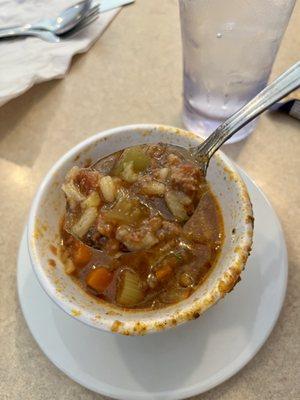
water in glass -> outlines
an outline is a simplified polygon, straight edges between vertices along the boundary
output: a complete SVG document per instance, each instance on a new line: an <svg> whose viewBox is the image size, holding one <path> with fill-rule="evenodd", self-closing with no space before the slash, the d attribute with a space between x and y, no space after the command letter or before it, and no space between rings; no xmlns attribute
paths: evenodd
<svg viewBox="0 0 300 400"><path fill-rule="evenodd" d="M246 103L266 85L282 37L287 25L296 0L179 0L183 48L184 78L184 100L183 121L188 129L207 136L222 122ZM255 125L255 121L233 137L232 141L240 140L252 131Z"/></svg>

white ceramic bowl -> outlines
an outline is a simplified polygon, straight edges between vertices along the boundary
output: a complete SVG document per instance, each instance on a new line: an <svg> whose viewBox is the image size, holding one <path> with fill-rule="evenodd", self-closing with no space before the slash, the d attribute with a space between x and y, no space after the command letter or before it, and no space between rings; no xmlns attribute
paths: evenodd
<svg viewBox="0 0 300 400"><path fill-rule="evenodd" d="M58 229L60 220L65 210L65 200L60 188L66 173L74 164L82 166L89 160L94 160L130 146L145 143L165 142L186 147L197 145L202 140L193 134L176 128L154 125L131 125L108 130L91 137L76 146L58 160L44 179L35 197L30 213L28 229L28 244L33 268L42 287L54 302L70 315L95 328L130 335L144 334L172 327L197 317L232 289L244 267L252 245L253 221L252 208L246 187L234 167L222 153L218 152L210 162L207 178L220 204L224 220L225 239L221 254L214 268L204 283L186 300L162 309L150 311L124 311L112 305L98 302L84 292L64 271L63 265L53 252L53 248L59 241Z"/></svg>

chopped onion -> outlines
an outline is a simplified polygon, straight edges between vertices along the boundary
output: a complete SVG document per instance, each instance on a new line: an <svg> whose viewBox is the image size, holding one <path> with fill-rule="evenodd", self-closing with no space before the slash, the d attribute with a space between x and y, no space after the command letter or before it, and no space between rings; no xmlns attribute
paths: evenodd
<svg viewBox="0 0 300 400"><path fill-rule="evenodd" d="M163 168L162 168L158 171L158 175L160 180L165 181L167 179L169 172L169 168L165 167Z"/></svg>
<svg viewBox="0 0 300 400"><path fill-rule="evenodd" d="M171 303L175 303L183 300L187 298L191 293L191 289L189 288L171 288L162 292L160 296L160 300L164 303L168 304Z"/></svg>
<svg viewBox="0 0 300 400"><path fill-rule="evenodd" d="M182 287L191 287L193 285L194 281L193 277L189 274L186 272L184 272L180 275L179 282Z"/></svg>
<svg viewBox="0 0 300 400"><path fill-rule="evenodd" d="M73 262L70 258L67 258L64 262L64 269L66 274L71 275L76 270L75 266Z"/></svg>
<svg viewBox="0 0 300 400"><path fill-rule="evenodd" d="M181 221L184 221L188 219L188 215L186 211L184 206L186 201L186 199L183 200L181 194L180 196L177 192L170 190L166 192L165 196L165 200L167 205L169 209L176 218Z"/></svg>
<svg viewBox="0 0 300 400"><path fill-rule="evenodd" d="M121 172L121 176L125 181L129 183L133 183L138 179L138 175L134 170L134 165L133 161L128 161L130 162L125 162L123 167L123 171Z"/></svg>
<svg viewBox="0 0 300 400"><path fill-rule="evenodd" d="M100 204L100 197L98 193L94 191L87 197L87 199L83 201L82 206L85 208L94 207L98 207Z"/></svg>
<svg viewBox="0 0 300 400"><path fill-rule="evenodd" d="M117 191L117 188L115 183L112 177L110 176L105 176L100 179L100 188L102 192L104 198L106 202L113 202L115 199Z"/></svg>
<svg viewBox="0 0 300 400"><path fill-rule="evenodd" d="M79 203L85 200L86 198L79 190L71 180L70 182L64 183L62 186L62 190L63 190L65 194L70 207L73 209L76 207L77 203Z"/></svg>
<svg viewBox="0 0 300 400"><path fill-rule="evenodd" d="M123 243L130 251L136 251L145 249L149 249L159 241L157 237L151 232L147 232L144 228L136 229L127 225L122 225L117 228L116 235L116 239Z"/></svg>
<svg viewBox="0 0 300 400"><path fill-rule="evenodd" d="M89 207L84 211L79 220L72 228L72 231L74 235L79 237L80 238L81 238L87 233L89 229L95 221L97 217L97 208L95 207Z"/></svg>

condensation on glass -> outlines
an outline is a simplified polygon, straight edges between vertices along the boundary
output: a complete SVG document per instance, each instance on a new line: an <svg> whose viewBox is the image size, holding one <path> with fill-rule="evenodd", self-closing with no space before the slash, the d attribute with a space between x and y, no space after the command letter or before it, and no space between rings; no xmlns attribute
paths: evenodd
<svg viewBox="0 0 300 400"><path fill-rule="evenodd" d="M208 135L222 122L245 104L261 90L266 86L276 54L295 4L295 0L225 0L179 0L181 24L184 72L183 82L184 90L183 121L187 128L204 136ZM232 141L240 140L249 134L255 126L255 120L233 137Z"/></svg>

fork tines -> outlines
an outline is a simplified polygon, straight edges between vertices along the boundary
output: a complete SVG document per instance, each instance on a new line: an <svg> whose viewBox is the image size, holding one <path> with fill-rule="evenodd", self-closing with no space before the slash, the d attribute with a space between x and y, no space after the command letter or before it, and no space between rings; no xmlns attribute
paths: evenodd
<svg viewBox="0 0 300 400"><path fill-rule="evenodd" d="M59 35L63 38L66 38L71 37L76 34L89 25L93 22L99 17L100 13L100 4L98 4L90 9L82 19L74 28L62 35Z"/></svg>

